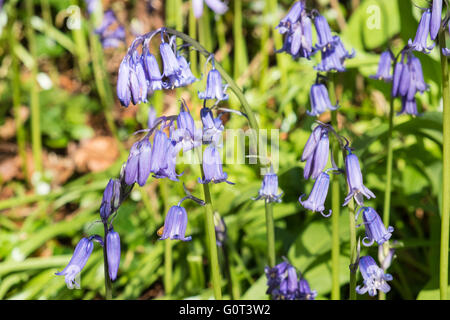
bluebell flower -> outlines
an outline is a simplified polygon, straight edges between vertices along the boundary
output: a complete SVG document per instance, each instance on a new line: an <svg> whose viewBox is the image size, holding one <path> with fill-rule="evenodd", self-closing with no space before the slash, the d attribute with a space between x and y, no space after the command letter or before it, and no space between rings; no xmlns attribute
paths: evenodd
<svg viewBox="0 0 450 320"><path fill-rule="evenodd" d="M315 149L313 154L306 159L306 163L304 169L304 178L307 179L311 178L316 179L324 169L328 161L329 149L329 144L328 131L324 129L321 134L321 137Z"/></svg>
<svg viewBox="0 0 450 320"><path fill-rule="evenodd" d="M160 240L164 240L168 238L175 240L189 241L193 238L190 236L186 237L185 234L186 229L188 220L186 211L184 207L178 206L172 206L167 214L165 219L163 231Z"/></svg>
<svg viewBox="0 0 450 320"><path fill-rule="evenodd" d="M326 172L322 172L317 178L315 182L309 197L306 201L301 201L305 194L304 194L299 197L299 201L304 208L310 210L314 212L319 212L325 217L329 217L333 211L330 208L328 216L322 212L326 209L324 205L327 195L329 186L330 178Z"/></svg>
<svg viewBox="0 0 450 320"><path fill-rule="evenodd" d="M180 87L189 85L198 80L193 74L190 68L190 64L189 64L184 56L181 55L177 55L177 60L182 71L178 79L177 78L174 84L175 87Z"/></svg>
<svg viewBox="0 0 450 320"><path fill-rule="evenodd" d="M356 53L354 49L352 49L352 52L347 51L339 36L335 35L337 36L332 37L335 39L335 46L334 50L337 52L335 53L341 62L341 64L344 64L344 61L347 59L351 59L355 57Z"/></svg>
<svg viewBox="0 0 450 320"><path fill-rule="evenodd" d="M407 114L415 116L418 116L419 114L417 108L416 100L414 97L412 100L408 100L406 96L403 96L401 102L402 102L402 106L401 111L397 113L397 117L399 115Z"/></svg>
<svg viewBox="0 0 450 320"><path fill-rule="evenodd" d="M208 144L212 143L217 146L221 143L220 142L224 128L221 118L221 116L214 118L211 109L207 108L208 107L203 107L200 112L201 119L203 126L202 140L204 144Z"/></svg>
<svg viewBox="0 0 450 320"><path fill-rule="evenodd" d="M134 143L130 150L130 152L125 168L125 184L131 185L136 182L141 186L145 185L151 170L152 147L150 142L146 136L144 139Z"/></svg>
<svg viewBox="0 0 450 320"><path fill-rule="evenodd" d="M293 300L297 298L298 296L298 281L297 272L295 268L293 266L289 265L287 268L287 274L285 278L281 280L280 286L277 299L284 300Z"/></svg>
<svg viewBox="0 0 450 320"><path fill-rule="evenodd" d="M450 56L450 49L448 48L442 48L442 52L444 56Z"/></svg>
<svg viewBox="0 0 450 320"><path fill-rule="evenodd" d="M115 212L119 208L121 195L121 182L117 179L110 179L104 191L102 200L100 208L100 215L103 222L106 222L111 214Z"/></svg>
<svg viewBox="0 0 450 320"><path fill-rule="evenodd" d="M370 296L375 296L377 293L377 289L385 293L390 292L390 287L386 281L390 281L393 279L392 275L384 273L383 269L378 266L373 258L369 256L362 256L359 262L359 268L364 280L362 288L359 284L356 288L356 292L361 295L368 292Z"/></svg>
<svg viewBox="0 0 450 320"><path fill-rule="evenodd" d="M108 233L106 239L106 245L108 265L109 278L113 281L116 279L120 261L121 248L120 247L120 240L119 233L115 232L113 228L111 228Z"/></svg>
<svg viewBox="0 0 450 320"><path fill-rule="evenodd" d="M363 185L363 179L359 163L358 157L349 150L345 159L346 175L349 192L345 199L343 206L348 204L353 197L359 206L363 206L363 195L368 199L376 197L368 188Z"/></svg>
<svg viewBox="0 0 450 320"><path fill-rule="evenodd" d="M312 25L311 20L306 14L304 1L297 1L290 9L285 17L280 22L276 28L280 34L286 34L282 48L275 53L285 52L289 54L295 59L302 57L309 59L313 49L312 40Z"/></svg>
<svg viewBox="0 0 450 320"><path fill-rule="evenodd" d="M315 70L323 72L328 72L333 71L342 72L346 70L344 66L338 51L333 48L334 49L324 50L326 51L321 51L322 59L320 63L314 67Z"/></svg>
<svg viewBox="0 0 450 320"><path fill-rule="evenodd" d="M276 28L280 32L278 33L283 34L290 31L291 26L298 22L300 20L301 16L304 11L305 5L304 1L296 1L289 10L285 17L282 19Z"/></svg>
<svg viewBox="0 0 450 320"><path fill-rule="evenodd" d="M228 176L226 172L223 172L222 165L221 157L219 152L217 148L213 145L209 145L209 146L205 148L203 155L203 167L204 179L198 178L198 182L202 184L213 182L213 183L217 183L226 182L230 184L235 184L227 180Z"/></svg>
<svg viewBox="0 0 450 320"><path fill-rule="evenodd" d="M184 152L194 149L202 144L202 130L196 127L193 119L186 104L182 101L180 113L177 118L178 129L174 131L172 139L178 143L180 143L182 147Z"/></svg>
<svg viewBox="0 0 450 320"><path fill-rule="evenodd" d="M192 3L194 15L196 18L200 18L202 16L203 12L203 2L205 2L207 6L217 14L221 15L228 11L228 6L223 2L219 0L193 0Z"/></svg>
<svg viewBox="0 0 450 320"><path fill-rule="evenodd" d="M163 88L163 80L162 82L163 77L160 71L158 63L155 56L148 51L148 48L143 54L143 58L146 75L147 79L149 83L149 89L153 92L157 90L162 90Z"/></svg>
<svg viewBox="0 0 450 320"><path fill-rule="evenodd" d="M311 290L309 284L307 280L301 277L298 283L299 296L299 300L313 300L315 299L317 295L317 291L315 290Z"/></svg>
<svg viewBox="0 0 450 320"><path fill-rule="evenodd" d="M271 166L270 172L264 175L263 181L257 197L252 200L256 200L263 199L268 203L273 202L281 202L281 197L282 193L278 194L277 195L278 189L278 178L277 174L273 172L273 168Z"/></svg>
<svg viewBox="0 0 450 320"><path fill-rule="evenodd" d="M116 89L118 98L122 106L126 107L130 104L131 100L131 93L129 84L130 72L129 57L125 56L121 63L119 67L117 85Z"/></svg>
<svg viewBox="0 0 450 320"><path fill-rule="evenodd" d="M169 139L165 133L161 130L157 130L154 135L154 136L151 161L150 166L150 171L155 174L159 173L162 169L166 169L168 166L167 160L167 155L166 153L170 143L171 143Z"/></svg>
<svg viewBox="0 0 450 320"><path fill-rule="evenodd" d="M361 207L358 211L356 215L355 220L357 220L360 212L362 211L363 219L363 223L365 227L366 236L363 240L363 244L366 246L371 246L375 241L379 246L390 239L394 229L391 225L386 229L379 215L373 208L369 207Z"/></svg>
<svg viewBox="0 0 450 320"><path fill-rule="evenodd" d="M134 184L137 180L138 171L139 157L140 150L139 149L140 145L140 141L138 141L133 144L130 150L130 151L124 170L124 180L126 184L130 185Z"/></svg>
<svg viewBox="0 0 450 320"><path fill-rule="evenodd" d="M394 68L393 79L392 91L391 92L392 97L396 97L399 96L399 90L400 84L402 77L403 68L405 68L406 67L402 60L403 60L403 55L399 62L396 63Z"/></svg>
<svg viewBox="0 0 450 320"><path fill-rule="evenodd" d="M388 246L386 249L385 246L378 246L378 259L380 263L381 268L385 271L390 267L394 257L395 249Z"/></svg>
<svg viewBox="0 0 450 320"><path fill-rule="evenodd" d="M334 38L331 33L331 30L327 21L326 18L321 15L317 15L314 19L315 28L317 33L318 41L316 45L316 49L322 51L328 51L334 48L335 47L337 38Z"/></svg>
<svg viewBox="0 0 450 320"><path fill-rule="evenodd" d="M165 149L159 155L163 158L158 158L158 161L161 161L163 164L158 171L154 171L154 175L152 175L156 178L167 178L173 181L179 181L178 177L184 173L178 174L176 172L176 159L178 154L180 150L181 144L177 144L174 140L174 130L172 125L170 131L170 137L165 142Z"/></svg>
<svg viewBox="0 0 450 320"><path fill-rule="evenodd" d="M431 14L431 10L427 9L422 15L414 40L409 39L408 44L409 47L416 51L419 51L424 53L429 54L431 49L433 49L435 44L428 47L427 44L427 40L430 29Z"/></svg>
<svg viewBox="0 0 450 320"><path fill-rule="evenodd" d="M382 52L380 56L377 73L375 75L371 75L370 78L378 80L383 80L386 82L391 82L393 78L391 74L392 64L393 60L393 56L390 50L385 50L387 51Z"/></svg>
<svg viewBox="0 0 450 320"><path fill-rule="evenodd" d="M175 82L182 74L182 70L179 64L175 54L173 51L171 46L165 42L160 43L160 53L163 64L163 75L170 79L168 86L173 87Z"/></svg>
<svg viewBox="0 0 450 320"><path fill-rule="evenodd" d="M228 100L229 96L225 93L227 86L222 84L222 77L219 71L213 67L209 72L207 78L206 88L204 92L198 92L199 99L209 100L217 100L217 102L225 100Z"/></svg>
<svg viewBox="0 0 450 320"><path fill-rule="evenodd" d="M442 7L442 0L432 0L432 11L430 23L430 36L432 40L435 40L438 34L441 25Z"/></svg>
<svg viewBox="0 0 450 320"><path fill-rule="evenodd" d="M312 116L316 116L321 114L327 110L332 110L332 111L336 110L339 106L337 104L333 106L330 100L326 86L323 84L317 83L312 85L310 91L311 111L306 111L308 115Z"/></svg>
<svg viewBox="0 0 450 320"><path fill-rule="evenodd" d="M424 80L422 68L420 60L416 57L412 55L411 54L408 61L408 65L410 70L411 82L410 88L414 88L409 90L407 95L408 99L412 99L414 97L415 93L419 91L419 92L423 93L424 91L428 90L429 86L425 82ZM411 94L410 90L412 90Z"/></svg>
<svg viewBox="0 0 450 320"><path fill-rule="evenodd" d="M306 160L313 154L322 135L322 131L325 130L322 126L319 125L314 128L305 145L302 155L301 160L302 162Z"/></svg>
<svg viewBox="0 0 450 320"><path fill-rule="evenodd" d="M265 274L267 278L267 284L268 288L266 292L268 294L272 296L274 292L279 286L289 265L289 263L285 261L283 261L272 268L266 267L265 268Z"/></svg>
<svg viewBox="0 0 450 320"><path fill-rule="evenodd" d="M75 286L78 288L80 287L80 284L76 282L76 276L79 274L86 264L93 250L93 245L91 237L89 238L82 238L79 242L75 248L73 255L67 266L60 272L56 273L56 275L64 275L67 286L71 289Z"/></svg>

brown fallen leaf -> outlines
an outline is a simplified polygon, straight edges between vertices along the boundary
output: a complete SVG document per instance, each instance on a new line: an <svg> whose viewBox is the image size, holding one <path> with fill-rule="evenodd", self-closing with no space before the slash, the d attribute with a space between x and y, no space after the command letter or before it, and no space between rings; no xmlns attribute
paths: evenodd
<svg viewBox="0 0 450 320"><path fill-rule="evenodd" d="M75 163L77 171L82 172L86 172L90 171L94 172L103 171L112 165L119 156L119 151L117 143L114 138L107 136L99 136L90 139L84 140L78 145L74 143L69 144L68 149L69 157L73 159Z"/></svg>

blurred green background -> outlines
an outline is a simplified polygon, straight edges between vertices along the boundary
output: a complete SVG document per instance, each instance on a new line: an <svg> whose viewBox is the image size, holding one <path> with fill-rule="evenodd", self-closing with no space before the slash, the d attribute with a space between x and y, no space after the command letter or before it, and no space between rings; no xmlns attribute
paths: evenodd
<svg viewBox="0 0 450 320"><path fill-rule="evenodd" d="M299 196L312 190L312 182L303 180L303 166L300 157L314 121L305 111L310 108L309 90L316 77L313 67L319 59L293 61L288 54L273 54L283 43L274 28L294 1L235 0L229 2L230 10L222 16L216 16L205 6L203 17L197 21L193 17L190 1L179 0L127 1L102 1L103 9L112 9L127 32L126 45L103 49L93 31L94 18L88 19L83 0L52 0L6 1L0 15L0 299L104 299L103 252L97 244L81 276L81 290L67 290L63 277L53 275L66 266L80 237L102 232L102 225L97 223L103 190L110 178L117 176L132 144L137 139L132 132L146 127L149 104L153 105L159 115L178 114L180 97L186 100L197 121L202 104L195 96L205 85L206 77L188 87L156 93L148 103L124 108L120 106L115 93L118 66L134 36L167 25L190 34L216 55L216 59L242 88L258 119L261 128L280 129L279 186L284 193L282 203L274 205L277 261L284 255L301 272L321 299L328 299L331 288L331 220L304 210L297 201ZM431 55L418 54L430 89L418 98L420 117L400 116L394 119L394 160L391 223L395 229L392 239L398 241L395 259L389 271L394 277L388 299L439 299L438 280L442 155L442 111L439 55L435 49ZM387 0L308 1L306 7L318 9L328 20L333 31L339 33L348 49L355 48L356 57L346 62L347 72L338 74L339 132L350 140L361 162L366 186L378 196L366 202L381 214L385 185L387 118L390 84L367 78L376 72L379 54L389 46L397 54L415 33L420 18L419 1ZM171 299L192 298L207 299L212 297L205 237L203 209L192 202L186 202L189 220L186 234L193 237L192 242L159 241L156 232L162 225L167 210L184 196L182 184L150 178L145 187L136 186L131 196L120 208L114 226L121 238L122 252L118 278L114 285L114 297L118 299ZM264 268L267 263L264 202L253 200L262 184L257 166L239 164L223 166L234 186L222 183L212 186L213 205L226 223L228 234L227 253L230 269L229 278L222 269L225 298L267 299ZM342 299L348 294L348 209L341 210L341 285ZM181 180L194 195L202 196L201 187L196 181L200 174L198 166L179 165L176 172L184 172ZM248 128L245 118L233 115L226 117L225 128ZM205 73L204 60L193 53L190 60L197 77ZM231 94L224 107L239 109L239 101ZM364 248L362 253L377 256L377 247ZM173 256L173 266L163 264L168 253ZM324 113L319 120L330 121L330 113ZM78 19L81 29L68 27ZM341 193L346 192L345 180L341 179ZM219 251L222 267L225 253ZM396 101L395 110L400 111L400 101ZM373 22L374 12L380 19Z"/></svg>

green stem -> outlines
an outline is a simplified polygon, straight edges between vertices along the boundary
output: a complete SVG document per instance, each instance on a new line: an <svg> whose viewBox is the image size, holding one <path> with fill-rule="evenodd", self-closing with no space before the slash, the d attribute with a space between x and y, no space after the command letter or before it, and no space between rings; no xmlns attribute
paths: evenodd
<svg viewBox="0 0 450 320"><path fill-rule="evenodd" d="M273 206L271 202L266 201L265 204L266 219L267 245L268 264L270 268L274 267L276 263L275 242L274 222L273 215Z"/></svg>
<svg viewBox="0 0 450 320"><path fill-rule="evenodd" d="M340 245L339 222L341 204L340 203L340 196L339 175L333 175L331 188L332 202L332 214L331 218L332 226L332 246L331 253L332 271L331 269L332 277L332 281L331 300L340 300L340 261L339 263L340 256ZM331 74L331 81L329 81L329 93L331 101L337 101L335 89L335 74ZM338 140L333 142L333 155L336 165L339 166L340 152ZM337 117L338 111L331 112L331 115L333 128L337 131L338 127Z"/></svg>
<svg viewBox="0 0 450 320"><path fill-rule="evenodd" d="M348 203L349 212L349 216L350 238L350 266L354 266L356 262L356 258L357 254L356 249L356 229L355 212L354 201L353 199ZM349 300L356 300L356 283L357 267L354 268L350 267L350 273Z"/></svg>
<svg viewBox="0 0 450 320"><path fill-rule="evenodd" d="M443 109L443 165L442 169L443 175L442 186L442 201L441 224L441 237L440 260L440 294L441 300L447 300L448 280L448 265L449 243L449 229L450 207L450 123L450 89L449 76L448 59L440 49L441 61L442 83ZM445 48L445 31L441 30L439 37L440 48Z"/></svg>
<svg viewBox="0 0 450 320"><path fill-rule="evenodd" d="M38 63L34 30L31 24L31 20L34 15L33 0L26 0L27 24L27 38L30 54L33 59L33 64L31 70L30 107L31 111L31 120L32 142L32 149L34 168L35 172L42 172L42 147L40 123L39 91L36 78L38 70Z"/></svg>
<svg viewBox="0 0 450 320"><path fill-rule="evenodd" d="M25 180L29 179L27 172L26 149L26 142L25 133L22 120L20 116L21 96L20 90L21 84L20 79L19 62L14 50L17 42L16 38L15 21L15 9L13 13L10 17L10 27L8 31L9 47L12 62L11 63L11 77L13 101L13 107L16 130L17 131L16 136L19 154L21 160L21 164L22 170Z"/></svg>
<svg viewBox="0 0 450 320"><path fill-rule="evenodd" d="M109 275L108 261L107 254L107 243L106 241L108 233L108 226L106 222L104 225L104 243L103 247L104 265L105 288L105 299L107 300L111 300L112 298L112 283L110 278Z"/></svg>

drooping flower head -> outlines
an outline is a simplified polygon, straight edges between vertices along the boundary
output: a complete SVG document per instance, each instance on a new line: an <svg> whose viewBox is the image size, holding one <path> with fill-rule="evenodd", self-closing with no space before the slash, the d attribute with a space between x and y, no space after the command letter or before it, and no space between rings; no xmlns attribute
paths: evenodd
<svg viewBox="0 0 450 320"><path fill-rule="evenodd" d="M145 138L133 144L130 150L130 153L126 164L125 171L125 181L129 186L136 182L141 186L144 186L150 174L151 170L152 147L150 142L146 136Z"/></svg>
<svg viewBox="0 0 450 320"><path fill-rule="evenodd" d="M356 288L356 292L361 295L368 292L370 296L375 296L377 293L377 289L385 293L390 292L390 287L386 281L390 281L393 279L392 275L384 273L383 269L378 266L373 258L369 256L362 256L359 262L359 268L364 280L362 288L359 284Z"/></svg>
<svg viewBox="0 0 450 320"><path fill-rule="evenodd" d="M177 120L178 129L174 131L172 138L177 144L180 143L182 147L184 152L194 149L202 144L202 130L196 127L193 119L190 113L189 109L183 100L181 104L181 109L179 114Z"/></svg>
<svg viewBox="0 0 450 320"><path fill-rule="evenodd" d="M222 84L222 77L219 71L213 67L209 72L207 78L206 88L204 92L198 92L199 99L208 100L217 100L217 102L225 100L228 100L229 96L225 93L227 86Z"/></svg>
<svg viewBox="0 0 450 320"><path fill-rule="evenodd" d="M83 238L80 240L75 248L73 255L67 266L60 272L56 273L56 275L64 275L67 286L71 289L75 286L79 289L80 284L76 282L76 277L81 271L85 266L93 250L93 243L91 237L89 238Z"/></svg>
<svg viewBox="0 0 450 320"><path fill-rule="evenodd" d="M304 10L305 5L304 1L296 1L289 10L285 17L282 19L276 28L281 33L279 34L283 34L290 31L291 26L299 21Z"/></svg>
<svg viewBox="0 0 450 320"><path fill-rule="evenodd" d="M187 217L187 213L184 207L179 206L181 205L175 205L177 206L172 206L166 216L164 224L163 232L161 236L160 240L164 240L168 238L175 240L189 241L193 238L190 236L186 237L185 234L188 219Z"/></svg>
<svg viewBox="0 0 450 320"><path fill-rule="evenodd" d="M329 151L329 139L327 130L322 129L321 133L320 138L315 148L313 153L306 159L306 163L304 169L304 178L307 179L311 178L312 179L316 179L324 169L328 161Z"/></svg>
<svg viewBox="0 0 450 320"><path fill-rule="evenodd" d="M299 296L299 300L313 300L315 299L317 295L317 291L315 290L311 290L309 284L307 280L301 277L298 283Z"/></svg>
<svg viewBox="0 0 450 320"><path fill-rule="evenodd" d="M264 175L263 181L257 197L252 200L256 200L263 199L267 202L281 202L281 197L282 193L278 194L277 195L278 189L278 178L277 174L273 172L273 168L271 166L270 172Z"/></svg>
<svg viewBox="0 0 450 320"><path fill-rule="evenodd" d="M416 100L414 97L412 100L408 100L406 96L403 96L401 102L402 102L402 106L401 111L397 113L397 117L399 115L407 114L409 115L418 116L419 114L417 109L417 105Z"/></svg>
<svg viewBox="0 0 450 320"><path fill-rule="evenodd" d="M230 184L235 184L227 180L228 176L226 172L223 172L222 166L222 162L220 154L218 150L215 146L211 145L206 147L203 154L203 167L204 179L198 178L198 182L203 184L212 182L217 183L226 182Z"/></svg>
<svg viewBox="0 0 450 320"><path fill-rule="evenodd" d="M317 15L314 19L315 28L317 33L318 41L316 45L316 49L322 51L327 51L333 49L336 43L337 39L332 36L330 27L325 17L321 15Z"/></svg>
<svg viewBox="0 0 450 320"><path fill-rule="evenodd" d="M316 83L312 85L310 92L311 111L306 111L308 115L312 116L316 116L321 114L327 110L335 110L339 107L338 104L333 106L330 100L327 89L325 85L320 83Z"/></svg>
<svg viewBox="0 0 450 320"><path fill-rule="evenodd" d="M347 149L348 153L345 159L345 163L346 171L347 181L349 192L345 199L344 206L348 204L353 197L359 206L363 206L363 195L368 199L376 197L368 188L364 186L363 181L361 170L359 163L358 157L352 153L350 149Z"/></svg>
<svg viewBox="0 0 450 320"><path fill-rule="evenodd" d="M391 225L386 229L379 215L373 208L369 207L361 207L358 211L355 219L357 220L360 212L362 211L363 219L363 223L365 227L366 236L363 240L363 244L366 246L371 246L375 241L379 246L390 239L394 229Z"/></svg>
<svg viewBox="0 0 450 320"><path fill-rule="evenodd" d="M299 197L299 201L304 208L310 210L314 212L319 212L325 217L329 217L333 211L330 209L328 214L324 214L323 212L325 208L324 204L327 196L329 185L330 177L326 172L322 172L317 178L315 182L312 190L308 199L304 201L301 201L305 194L304 194Z"/></svg>
<svg viewBox="0 0 450 320"><path fill-rule="evenodd" d="M387 51L382 52L380 56L377 73L375 75L371 75L370 78L378 80L383 80L386 82L391 82L393 78L391 74L392 64L393 60L393 56L390 50L385 50Z"/></svg>
<svg viewBox="0 0 450 320"><path fill-rule="evenodd" d="M272 268L266 267L265 268L265 272L267 279L267 284L268 288L266 292L267 294L272 295L273 295L274 291L275 290L279 287L289 264L288 262L284 261Z"/></svg>
<svg viewBox="0 0 450 320"><path fill-rule="evenodd" d="M211 108L203 107L200 112L200 114L203 126L203 130L202 139L204 144L209 144L211 143L217 146L220 144L221 139L224 128L220 114L218 117L214 118Z"/></svg>
<svg viewBox="0 0 450 320"><path fill-rule="evenodd" d="M110 279L113 281L117 278L117 274L120 262L120 256L121 252L120 245L120 240L119 233L115 232L113 228L111 228L108 233L106 239L106 244L108 263L108 270Z"/></svg>
<svg viewBox="0 0 450 320"><path fill-rule="evenodd" d="M442 0L432 0L432 11L430 23L430 36L432 40L435 40L438 34L441 25L442 7Z"/></svg>
<svg viewBox="0 0 450 320"><path fill-rule="evenodd" d="M102 202L100 208L100 215L103 222L107 221L110 215L115 212L119 208L121 195L120 196L121 189L121 185L120 180L116 179L110 179L104 191L103 196Z"/></svg>
<svg viewBox="0 0 450 320"><path fill-rule="evenodd" d="M408 46L414 50L422 52L428 55L433 48L435 44L428 46L427 44L427 40L430 29L431 15L432 15L431 10L427 9L422 15L414 40L409 39Z"/></svg>
<svg viewBox="0 0 450 320"><path fill-rule="evenodd" d="M305 10L305 3L304 0L295 2L286 15L280 22L276 28L280 34L284 34L285 36L282 48L276 51L276 53L285 52L289 54L295 59L302 57L309 60L313 50L312 39L312 22Z"/></svg>

